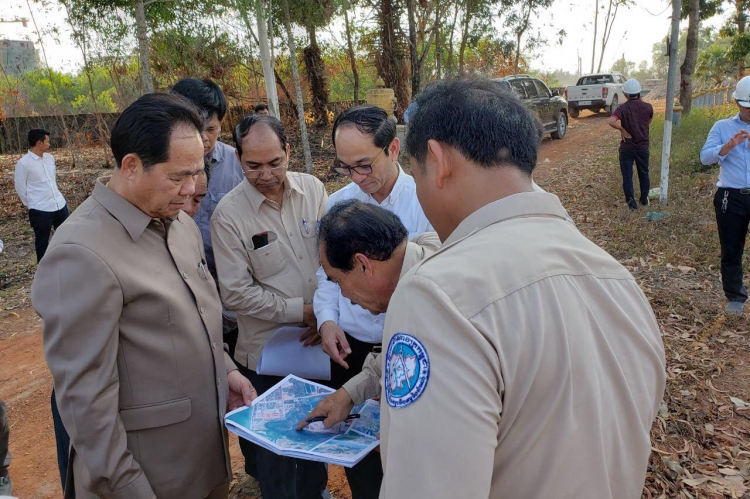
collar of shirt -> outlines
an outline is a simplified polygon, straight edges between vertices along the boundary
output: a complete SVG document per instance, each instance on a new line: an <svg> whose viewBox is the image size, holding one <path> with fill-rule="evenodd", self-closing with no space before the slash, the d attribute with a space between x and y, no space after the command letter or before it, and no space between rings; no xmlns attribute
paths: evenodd
<svg viewBox="0 0 750 499"><path fill-rule="evenodd" d="M28 150L27 156L36 161L41 161L43 160L44 152L41 157L37 155L30 150Z"/></svg>
<svg viewBox="0 0 750 499"><path fill-rule="evenodd" d="M398 176L389 196L384 199L381 203L375 203L381 206L388 204L392 205L396 203L401 193L408 182L408 176L397 162L398 170ZM358 194L356 197L363 202L367 202L371 199L374 200L371 195L364 192L358 188Z"/></svg>
<svg viewBox="0 0 750 499"><path fill-rule="evenodd" d="M259 212L260 206L268 199L245 179L242 184L247 197L256 215ZM294 190L304 197L305 193L296 178L296 173L287 171L287 173L284 188L284 198L288 198Z"/></svg>
<svg viewBox="0 0 750 499"><path fill-rule="evenodd" d="M94 199L98 202L114 217L120 222L130 235L134 242L137 241L152 221L153 219L146 214L137 207L111 189L105 186L106 177L97 180L93 193Z"/></svg>
<svg viewBox="0 0 750 499"><path fill-rule="evenodd" d="M564 221L566 213L557 196L548 193L530 192L525 192L512 195L490 203L477 210L462 221L444 242L444 247L492 224L519 217L558 217Z"/></svg>
<svg viewBox="0 0 750 499"><path fill-rule="evenodd" d="M426 257L438 250L440 246L440 242L437 234L433 232L423 234L408 242L405 251L404 259L399 279L403 278L407 274L409 270Z"/></svg>
<svg viewBox="0 0 750 499"><path fill-rule="evenodd" d="M225 153L225 147L224 149L225 144L217 140L213 149L208 155L208 159L212 164L216 163L220 163L224 161Z"/></svg>

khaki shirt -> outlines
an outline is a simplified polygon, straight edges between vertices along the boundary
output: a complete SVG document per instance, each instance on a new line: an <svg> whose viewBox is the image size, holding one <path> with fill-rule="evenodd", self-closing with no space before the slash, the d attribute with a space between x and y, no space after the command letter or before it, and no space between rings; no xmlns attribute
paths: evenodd
<svg viewBox="0 0 750 499"><path fill-rule="evenodd" d="M231 476L223 424L228 399L227 372L237 368L222 348L221 306L213 278L200 268L204 258L202 241L194 221L182 211L174 221L154 220L98 180L93 192L55 233L45 256L40 263L32 287L32 304L43 320L44 352L54 379L58 408L71 442L71 465L75 480L68 480L67 498L74 492L78 499L98 497L129 499L180 497L202 498Z"/></svg>
<svg viewBox="0 0 750 499"><path fill-rule="evenodd" d="M651 448L649 434L665 388L665 357L660 332L647 299L627 269L565 221L563 208L555 195L523 192L492 203L465 218L436 253L415 266L399 283L389 306L384 333L384 392L381 401L381 454L385 472L380 498L607 499L640 498Z"/></svg>
<svg viewBox="0 0 750 499"><path fill-rule="evenodd" d="M380 396L381 392L382 367L380 353L370 353L366 358L363 365L362 371L348 381L343 386L350 396L355 406L369 399ZM407 243L400 278L404 276L414 265L436 252L440 247L441 243L436 233L428 232L417 236Z"/></svg>
<svg viewBox="0 0 750 499"><path fill-rule="evenodd" d="M287 172L282 207L269 200L246 180L231 191L220 201L211 220L212 241L222 299L228 308L237 312L239 334L234 359L254 371L265 344L279 327L287 325L302 325L303 305L311 303L317 286L316 272L319 266L318 221L325 213L327 195L323 184L314 176L292 172ZM268 231L269 244L259 249L253 247L251 236Z"/></svg>

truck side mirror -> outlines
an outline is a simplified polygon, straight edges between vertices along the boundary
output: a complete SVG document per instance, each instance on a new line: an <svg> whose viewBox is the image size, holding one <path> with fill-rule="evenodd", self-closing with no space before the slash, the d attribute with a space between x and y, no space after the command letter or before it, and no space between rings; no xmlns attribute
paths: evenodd
<svg viewBox="0 0 750 499"><path fill-rule="evenodd" d="M552 96L559 96L560 94L558 89L552 89Z"/></svg>

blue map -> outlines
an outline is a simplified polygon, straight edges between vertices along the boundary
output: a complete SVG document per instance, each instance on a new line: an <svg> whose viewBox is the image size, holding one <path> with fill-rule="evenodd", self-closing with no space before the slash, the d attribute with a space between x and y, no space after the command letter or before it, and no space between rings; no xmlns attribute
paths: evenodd
<svg viewBox="0 0 750 499"><path fill-rule="evenodd" d="M354 465L379 444L377 437L380 425L380 409L377 403L370 401L354 408L352 412L360 414L360 419L355 419L350 423L342 422L330 429L325 429L321 423L314 423L304 430L298 432L295 427L322 400L335 391L327 387L290 375L255 400L252 407L244 407L228 414L224 420L228 429L242 437L281 455L350 466Z"/></svg>

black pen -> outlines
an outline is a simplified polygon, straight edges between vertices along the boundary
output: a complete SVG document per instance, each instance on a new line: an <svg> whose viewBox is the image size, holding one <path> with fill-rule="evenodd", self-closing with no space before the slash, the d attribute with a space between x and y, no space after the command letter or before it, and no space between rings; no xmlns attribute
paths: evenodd
<svg viewBox="0 0 750 499"><path fill-rule="evenodd" d="M309 418L305 420L306 423L321 422L328 418L325 416L319 416L317 417ZM361 417L360 414L350 414L344 419L347 420L354 419L358 419Z"/></svg>

